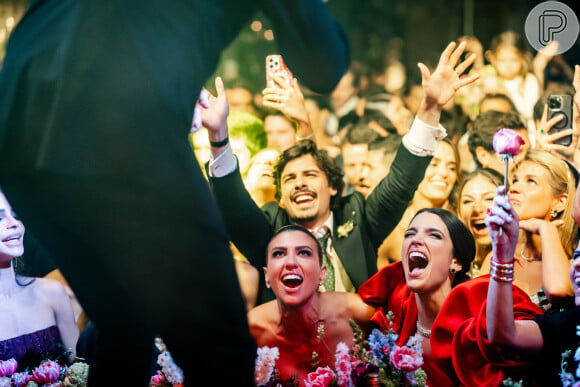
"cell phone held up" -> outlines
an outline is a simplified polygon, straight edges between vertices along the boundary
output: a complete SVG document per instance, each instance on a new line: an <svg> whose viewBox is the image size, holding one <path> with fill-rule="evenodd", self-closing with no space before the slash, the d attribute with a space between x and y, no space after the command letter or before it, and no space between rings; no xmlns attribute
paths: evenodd
<svg viewBox="0 0 580 387"><path fill-rule="evenodd" d="M549 95L547 102L548 107L547 118L549 120L558 115L563 115L564 117L559 121L549 130L549 134L560 132L560 131L572 128L573 120L573 113L572 96L568 95ZM556 140L553 142L556 144L567 146L572 143L572 135L569 135Z"/></svg>
<svg viewBox="0 0 580 387"><path fill-rule="evenodd" d="M278 88L280 87L273 78L275 77L282 78L285 85L291 86L294 77L290 70L287 67L281 55L268 55L266 58L266 82L268 88Z"/></svg>

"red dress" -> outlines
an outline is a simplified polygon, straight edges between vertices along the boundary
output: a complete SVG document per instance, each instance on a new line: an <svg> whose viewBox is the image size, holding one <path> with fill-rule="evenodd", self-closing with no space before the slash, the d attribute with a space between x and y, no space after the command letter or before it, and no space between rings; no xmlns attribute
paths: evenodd
<svg viewBox="0 0 580 387"><path fill-rule="evenodd" d="M464 282L455 287L447 297L432 327L431 344L432 356L425 355L423 368L428 377L428 384L432 386L498 386L507 376L519 381L531 363L522 360L515 354L490 343L486 337L485 313L489 275ZM414 293L407 287L401 262L397 262L385 267L359 287L359 294L365 302L377 308L372 318L382 329L387 329L388 323L385 315L389 310L394 314L393 328L399 335L397 345L404 345L415 332L418 313ZM542 313L539 309L522 290L514 286L513 292L515 319L531 319Z"/></svg>

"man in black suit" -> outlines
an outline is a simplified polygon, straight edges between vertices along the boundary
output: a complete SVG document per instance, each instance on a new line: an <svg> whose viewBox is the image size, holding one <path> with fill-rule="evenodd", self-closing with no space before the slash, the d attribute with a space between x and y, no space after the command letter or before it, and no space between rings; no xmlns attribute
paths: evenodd
<svg viewBox="0 0 580 387"><path fill-rule="evenodd" d="M123 385L147 385L155 334L160 334L185 373L187 385L253 385L253 361L255 352L225 230L211 194L187 140L191 124L193 108L202 86L214 70L221 52L260 9L269 17L285 61L307 86L319 92L330 92L348 66L348 46L342 31L320 0L173 0L169 1L61 0L34 0L11 36L0 79L0 185L17 212L54 259L99 332L97 360L91 371L90 386Z"/></svg>
<svg viewBox="0 0 580 387"><path fill-rule="evenodd" d="M464 62L458 63L465 44L456 47L452 42L442 53L437 67L432 74L423 64L419 64L423 79L424 98L416 119L398 151L389 173L366 199L358 192L342 197L342 174L324 152L318 151L313 143L298 144L284 152L275 172L278 203L268 203L261 210L254 204L243 186L236 160L227 142L227 126L225 120L228 113L227 101L221 80L216 79L217 97L210 96L208 109L203 110L204 124L208 129L209 138L217 145L212 147L212 158L208 166L211 185L232 241L255 267L264 267L266 246L272 235L280 227L294 222L314 231L325 224L331 231L331 241L334 251L329 250L327 254L335 254L339 258L329 263L335 274L333 290L354 291L377 270L376 256L379 245L398 223L421 180L440 139L445 136L445 130L438 124L442 108L454 95L457 89L474 81L477 77L473 76L460 79L461 74L473 60L473 55ZM261 282L262 302L273 299L273 294Z"/></svg>

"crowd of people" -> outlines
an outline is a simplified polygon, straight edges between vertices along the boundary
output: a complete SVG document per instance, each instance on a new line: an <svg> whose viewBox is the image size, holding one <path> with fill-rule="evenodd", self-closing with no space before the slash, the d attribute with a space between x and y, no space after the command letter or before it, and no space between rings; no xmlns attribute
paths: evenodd
<svg viewBox="0 0 580 387"><path fill-rule="evenodd" d="M486 51L475 37L462 37L446 46L432 68L420 62L415 70L422 82L378 82L354 62L342 75L316 81L311 69L298 68L290 83L279 76L257 96L245 88L215 79L213 91L203 89L195 105L190 134L182 133L182 141L167 138L179 151L171 156L189 164L175 173L156 156L155 179L122 177L145 167L104 157L123 171L116 176L87 172L81 181L68 180L95 159L53 171L47 153L67 144L52 138L41 144L35 163L48 170L31 179L40 188L29 196L18 196L26 186L16 179L33 174L21 168L1 175L8 190L0 195L0 362L16 359L20 373L50 358L69 365L81 359L96 370L92 382L100 386L106 378L106 357L120 344L131 345L136 356L127 362L140 377L124 376L125 383L142 381L147 367L151 385L171 384L172 377L150 366L155 336L165 339L189 385L200 369L188 354L205 333L201 330L180 344L180 336L192 321L205 320L194 329L230 324L218 319L219 308L231 302L228 312L237 317L228 335L216 341L214 349L206 354L217 362L236 362L235 373L220 377L247 380L258 349L277 348L276 380L303 386L317 367L335 367L335 353L343 342L353 351L358 326L366 336L375 328L396 331L396 345L418 341L428 386L497 385L510 378L539 386L557 380L562 352L578 348L576 333L580 295L579 193L580 65L564 67L568 80L556 82L545 73L555 57L547 52L532 57L522 35L508 30L495 37ZM18 257L24 255L24 226L7 200L15 202L37 233L52 255L58 255L56 281L20 275ZM563 117L548 117L546 101L551 94L568 95L575 103L571 129L550 131ZM492 138L500 128L511 128L525 140L518 155L507 161L493 149ZM73 259L81 250L95 259L93 281L110 281L111 288L93 295L82 284L83 261ZM62 222L53 220L60 214L38 200L41 194L62 208L73 193L84 199ZM212 287L199 314L187 283L196 279ZM198 273L205 260L187 261L197 253L221 258L211 269L223 273L222 281L212 284L209 268ZM173 225L169 230L146 230L145 221L153 212ZM141 279L125 274L140 254L147 254ZM90 214L96 215L90 241L76 232ZM169 192L191 172L190 190ZM191 311L174 332L171 325L182 310ZM138 134L124 139L126 152L141 152L128 145L142 136ZM122 294L107 311L98 297L112 298ZM156 274L165 279L145 290L142 280L154 281ZM184 219L196 217L200 222L183 230ZM195 194L193 182L207 186L209 191ZM237 352L221 357L232 339ZM151 136L149 152L164 137ZM406 84L404 88L391 91L385 84ZM212 338L203 338L201 347L212 347ZM300 54L291 52L289 64L299 61ZM62 197L62 190L75 186L76 191ZM125 216L122 225L113 227L118 216ZM203 229L207 232L188 241L190 236ZM180 255L175 264L168 252ZM196 207L179 204L197 200ZM558 140L571 135L569 145ZM182 153L185 145L195 158ZM123 241L123 234L140 237ZM11 117L8 107L0 118ZM214 202L200 213L198 207ZM24 145L26 138L12 137ZM106 259L110 248L118 250Z"/></svg>

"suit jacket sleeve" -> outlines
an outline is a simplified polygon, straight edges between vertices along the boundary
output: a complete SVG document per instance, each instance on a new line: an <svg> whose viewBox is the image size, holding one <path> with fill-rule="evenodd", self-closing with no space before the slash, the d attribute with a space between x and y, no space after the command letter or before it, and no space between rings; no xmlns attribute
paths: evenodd
<svg viewBox="0 0 580 387"><path fill-rule="evenodd" d="M417 156L409 152L405 146L400 146L392 165L389 173L373 191L366 201L366 219L369 235L373 244L378 248L383 241L392 231L400 221L419 184L422 180L426 169L432 157Z"/></svg>
<svg viewBox="0 0 580 387"><path fill-rule="evenodd" d="M322 0L263 0L262 8L272 23L280 51L291 71L298 75L299 81L315 91L321 93L327 93L333 89L348 67L349 59L349 51L347 39L341 27L332 17Z"/></svg>
<svg viewBox="0 0 580 387"><path fill-rule="evenodd" d="M259 269L266 265L266 248L272 234L272 228L266 215L255 203L244 186L238 167L232 173L222 177L210 177L209 181L216 200L231 240L252 265Z"/></svg>

